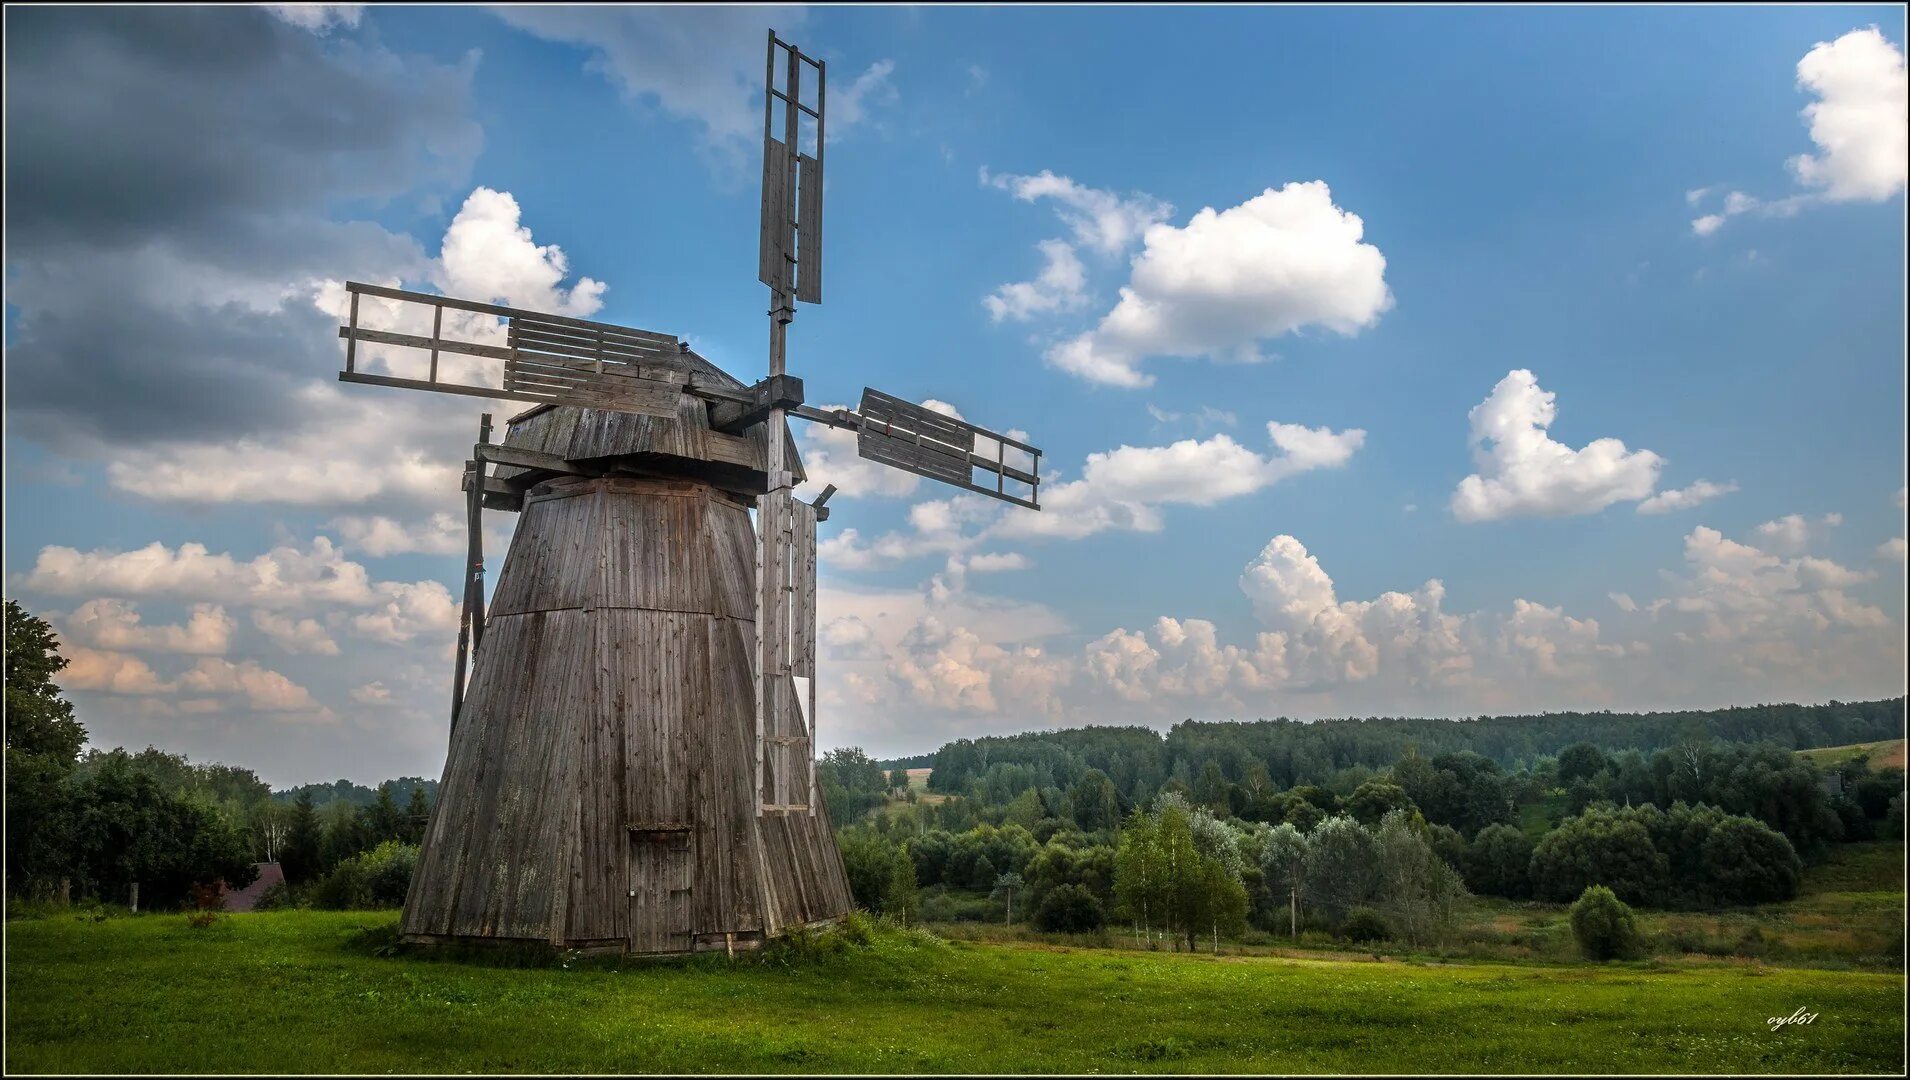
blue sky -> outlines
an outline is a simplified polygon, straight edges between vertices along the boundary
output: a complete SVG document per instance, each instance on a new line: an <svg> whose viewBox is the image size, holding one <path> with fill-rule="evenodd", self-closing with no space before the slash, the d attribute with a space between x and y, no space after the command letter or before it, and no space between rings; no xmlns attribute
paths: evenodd
<svg viewBox="0 0 1910 1080"><path fill-rule="evenodd" d="M794 323L791 362L817 401L851 403L863 385L949 404L976 424L1027 431L1060 485L1090 477L1039 521L869 476L822 443L804 449L848 470L826 537L823 742L921 752L951 736L1089 722L1672 706L1875 696L1903 691L1904 379L1903 12L1892 7L1443 9L933 8L494 10L370 7L359 12L9 11L9 230L8 295L7 592L51 616L87 658L72 691L98 743L150 743L252 765L277 782L438 770L454 623L428 582L453 583L457 560L430 519L458 505L436 468L458 460L480 407L453 400L365 403L385 391L332 384L338 348L314 299L327 279L463 285L524 306L580 301L579 277L606 284L594 317L681 334L739 377L761 374L765 291L755 279L757 84L768 25L831 63L826 300ZM1080 269L1032 292L1048 309L994 318L984 298L1037 277L1057 247ZM1473 409L1521 432L1494 469L1469 446ZM186 56L170 36L253 42L252 64ZM1152 330L1096 329L1126 286L1146 300ZM1639 505L1703 481L1733 490L1660 514ZM1115 383L1067 368L1066 347L1117 359ZM461 221L487 248L464 267L439 250ZM1454 494L1475 473L1493 495L1466 511ZM99 304L117 308L126 334L87 325ZM310 590L242 583L303 572ZM117 123L181 138L111 139ZM88 70L117 59L150 83ZM1530 424L1547 393L1556 419Z"/></svg>

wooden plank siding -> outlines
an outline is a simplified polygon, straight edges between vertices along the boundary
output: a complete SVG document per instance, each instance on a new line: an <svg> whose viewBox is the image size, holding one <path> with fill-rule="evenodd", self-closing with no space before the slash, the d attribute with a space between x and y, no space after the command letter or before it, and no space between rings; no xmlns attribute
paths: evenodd
<svg viewBox="0 0 1910 1080"><path fill-rule="evenodd" d="M755 944L785 928L838 918L853 905L825 813L759 814L754 789L754 536L746 501L699 480L566 477L532 486L503 566L401 922L406 939L426 943L524 941L560 947L666 953ZM533 418L544 435L575 440L582 410L550 409Z"/></svg>

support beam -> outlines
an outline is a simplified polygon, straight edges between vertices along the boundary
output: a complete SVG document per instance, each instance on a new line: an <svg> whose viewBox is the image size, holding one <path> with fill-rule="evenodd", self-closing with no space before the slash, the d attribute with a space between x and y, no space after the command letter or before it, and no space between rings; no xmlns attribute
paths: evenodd
<svg viewBox="0 0 1910 1080"><path fill-rule="evenodd" d="M723 401L710 405L710 423L713 430L736 434L766 419L775 410L791 411L803 404L804 386L800 378L786 374L773 375L747 389L747 401Z"/></svg>

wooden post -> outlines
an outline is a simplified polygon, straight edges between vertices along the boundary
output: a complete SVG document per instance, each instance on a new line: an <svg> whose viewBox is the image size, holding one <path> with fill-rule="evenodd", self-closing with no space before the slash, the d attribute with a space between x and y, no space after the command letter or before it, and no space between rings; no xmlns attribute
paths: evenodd
<svg viewBox="0 0 1910 1080"><path fill-rule="evenodd" d="M465 478L467 493L467 559L463 600L455 663L451 730L454 735L463 699L467 668L467 653L473 655L481 644L483 632L483 616L482 498L487 464L480 450L474 449L473 460L467 463ZM489 445L492 423L491 414L486 413L481 416L479 446Z"/></svg>
<svg viewBox="0 0 1910 1080"><path fill-rule="evenodd" d="M450 730L454 734L463 698L466 675L470 625L469 576L467 572L466 579L466 592L460 612L460 623L457 641L452 694L452 705ZM468 487L475 486L476 476L475 463L467 463L463 481Z"/></svg>
<svg viewBox="0 0 1910 1080"><path fill-rule="evenodd" d="M138 882L133 882L130 886L129 905L131 913L137 914L139 909L139 892L140 886Z"/></svg>
<svg viewBox="0 0 1910 1080"><path fill-rule="evenodd" d="M71 906L70 878L62 877L60 884L60 902L63 907Z"/></svg>
<svg viewBox="0 0 1910 1080"><path fill-rule="evenodd" d="M468 593L472 619L472 654L481 648L484 631L484 572L481 517L483 493L488 464L481 456L474 454L476 472L473 479L473 494L468 506L469 553L471 586ZM486 446L490 443L492 428L492 415L487 413L481 415L479 443Z"/></svg>
<svg viewBox="0 0 1910 1080"><path fill-rule="evenodd" d="M1290 885L1290 936L1297 941L1297 886Z"/></svg>

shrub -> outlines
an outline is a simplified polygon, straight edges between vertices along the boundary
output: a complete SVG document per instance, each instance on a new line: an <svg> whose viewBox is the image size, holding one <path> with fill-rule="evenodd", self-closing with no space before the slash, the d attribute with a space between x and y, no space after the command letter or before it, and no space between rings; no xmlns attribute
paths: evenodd
<svg viewBox="0 0 1910 1080"><path fill-rule="evenodd" d="M418 847L397 841L386 841L374 849L343 860L328 874L313 886L310 897L312 905L320 908L347 909L401 906L404 902L418 854Z"/></svg>
<svg viewBox="0 0 1910 1080"><path fill-rule="evenodd" d="M1763 957L1768 949L1768 942L1760 928L1754 925L1746 929L1737 942L1733 950L1736 956L1751 958Z"/></svg>
<svg viewBox="0 0 1910 1080"><path fill-rule="evenodd" d="M1036 928L1046 932L1085 933L1100 929L1104 922L1104 915L1099 903L1089 890L1077 884L1062 884L1048 891L1036 911L1033 920Z"/></svg>
<svg viewBox="0 0 1910 1080"><path fill-rule="evenodd" d="M1395 932L1388 920L1378 912L1370 908L1360 907L1349 912L1341 927L1341 934L1351 942L1362 943L1390 940Z"/></svg>
<svg viewBox="0 0 1910 1080"><path fill-rule="evenodd" d="M1601 961L1634 956L1639 952L1639 936L1631 909L1609 889L1600 884L1587 887L1570 909L1570 921L1574 936L1581 950L1588 958Z"/></svg>

